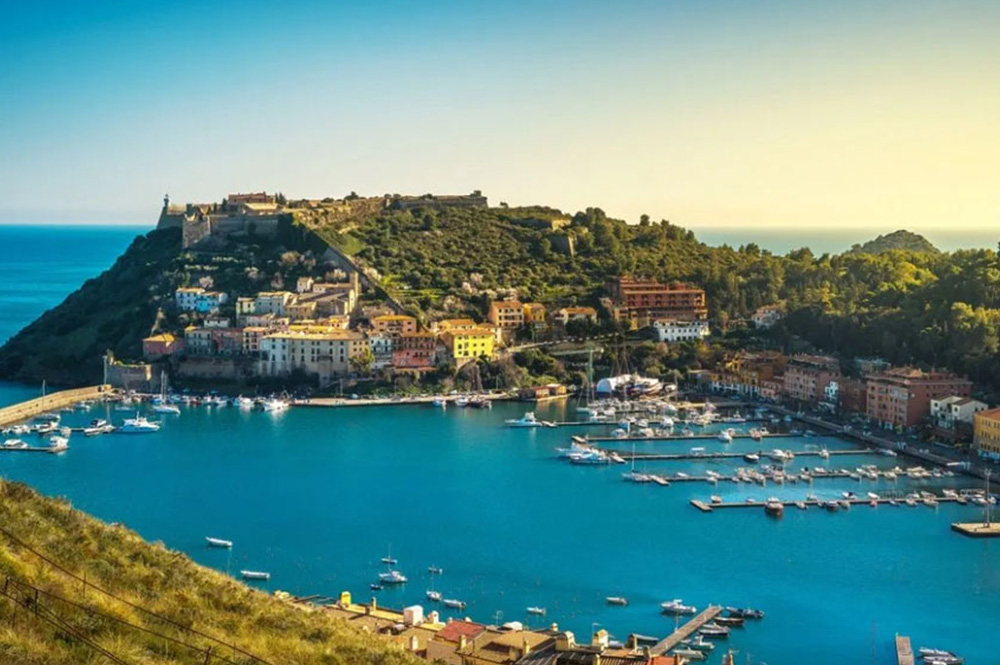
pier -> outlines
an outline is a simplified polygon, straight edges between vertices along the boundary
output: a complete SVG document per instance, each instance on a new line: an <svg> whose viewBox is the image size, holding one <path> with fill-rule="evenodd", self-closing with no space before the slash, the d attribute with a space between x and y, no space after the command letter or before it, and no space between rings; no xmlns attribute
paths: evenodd
<svg viewBox="0 0 1000 665"><path fill-rule="evenodd" d="M710 606L689 621L678 628L672 633L659 642L650 649L650 653L655 656L662 655L677 647L680 642L689 638L705 625L715 619L722 611L722 606Z"/></svg>
<svg viewBox="0 0 1000 665"><path fill-rule="evenodd" d="M623 455L618 451L602 448L596 449L605 454L617 453L627 461L668 461L730 459L743 458L749 451L737 452L671 453L639 453ZM831 450L827 451L830 456L859 455L868 455L873 454L872 450L865 448L863 449L839 450ZM822 457L820 451L803 451L794 453L795 457ZM762 457L767 457L767 451L762 450L755 452Z"/></svg>
<svg viewBox="0 0 1000 665"><path fill-rule="evenodd" d="M904 506L900 499L896 498L881 497L877 500L864 497L857 497L849 499L840 498L836 499L829 499L792 501L786 500L779 501L785 508L796 507L796 503L801 503L808 507L821 507L830 500L839 503L846 502L853 506L869 505L874 501L879 505L888 504L892 501L896 501L899 508ZM717 509L742 508L763 508L768 501L760 500L737 502L707 503L703 501L693 499L689 502L701 512L710 513ZM959 503L958 499L953 497L935 497L935 503ZM916 504L926 506L922 499L918 499Z"/></svg>
<svg viewBox="0 0 1000 665"><path fill-rule="evenodd" d="M18 423L47 412L55 411L82 401L96 399L111 393L112 389L109 385L94 386L57 392L6 407L0 409L0 427L5 427Z"/></svg>
<svg viewBox="0 0 1000 665"><path fill-rule="evenodd" d="M914 655L912 649L910 638L906 636L896 635L895 642L897 661L898 665L914 665Z"/></svg>
<svg viewBox="0 0 1000 665"><path fill-rule="evenodd" d="M381 399L364 398L352 399L344 397L316 397L292 401L290 406L299 407L356 407L379 406L426 405L432 404L436 398L451 404L461 397L469 398L469 395L428 395L426 396L409 396L397 398ZM503 392L495 392L474 396L492 401L516 400L516 396Z"/></svg>
<svg viewBox="0 0 1000 665"><path fill-rule="evenodd" d="M714 440L722 442L718 436L718 432L705 433L685 435L681 434L671 434L637 437L616 437L612 436L588 437L590 442L629 442L652 441L703 441ZM806 434L770 433L761 433L758 438L793 438L806 437ZM732 440L743 439L751 439L756 438L748 433L738 432L732 435Z"/></svg>

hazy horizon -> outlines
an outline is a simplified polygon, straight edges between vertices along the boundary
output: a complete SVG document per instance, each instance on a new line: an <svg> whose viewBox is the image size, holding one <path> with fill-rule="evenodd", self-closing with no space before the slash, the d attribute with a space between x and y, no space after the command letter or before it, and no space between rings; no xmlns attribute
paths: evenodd
<svg viewBox="0 0 1000 665"><path fill-rule="evenodd" d="M0 220L149 220L165 192L176 202L218 200L230 192L281 189L287 196L483 191L496 203L549 205L571 211L599 205L610 215L634 222L643 213L691 228L844 228L871 229L993 228L1000 214L993 174L1000 172L1000 81L993 75L1000 53L995 34L1000 5L984 2L937 3L930 0L825 3L601 2L556 0L476 6L446 0L413 6L397 1L323 3L294 0L285 4L182 1L161 6L114 0L105 3L59 2L22 3L7 8L0 30L0 85L11 92L0 107Z"/></svg>

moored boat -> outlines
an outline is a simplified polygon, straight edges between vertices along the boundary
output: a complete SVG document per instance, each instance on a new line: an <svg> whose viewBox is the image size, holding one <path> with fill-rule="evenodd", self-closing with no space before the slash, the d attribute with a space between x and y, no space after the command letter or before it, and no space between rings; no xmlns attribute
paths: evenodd
<svg viewBox="0 0 1000 665"><path fill-rule="evenodd" d="M610 596L605 598L606 605L619 606L628 606L628 600L624 597L614 596Z"/></svg>
<svg viewBox="0 0 1000 665"><path fill-rule="evenodd" d="M232 541L211 537L205 537L206 542L209 547L229 549L233 547Z"/></svg>
<svg viewBox="0 0 1000 665"><path fill-rule="evenodd" d="M505 422L509 427L524 428L542 427L542 423L537 420L534 412L528 411L519 419L507 419Z"/></svg>
<svg viewBox="0 0 1000 665"><path fill-rule="evenodd" d="M661 603L661 610L663 614L678 615L696 614L697 608L691 605L685 605L681 599L674 599L672 600Z"/></svg>
<svg viewBox="0 0 1000 665"><path fill-rule="evenodd" d="M250 570L241 570L240 573L243 579L252 580L269 580L271 576L269 572L256 571Z"/></svg>

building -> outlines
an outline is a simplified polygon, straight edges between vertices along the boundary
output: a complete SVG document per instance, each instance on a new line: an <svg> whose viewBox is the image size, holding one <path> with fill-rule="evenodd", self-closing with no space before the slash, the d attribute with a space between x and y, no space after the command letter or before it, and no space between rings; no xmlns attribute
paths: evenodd
<svg viewBox="0 0 1000 665"><path fill-rule="evenodd" d="M759 397L769 401L776 402L782 398L784 393L784 377L779 375L771 379L762 379L759 383Z"/></svg>
<svg viewBox="0 0 1000 665"><path fill-rule="evenodd" d="M442 662L448 665L463 665L462 657L458 652L466 648L468 644L485 630L487 626L468 620L449 621L427 644L426 659L430 662Z"/></svg>
<svg viewBox="0 0 1000 665"><path fill-rule="evenodd" d="M739 395L750 398L763 397L777 400L784 388L772 390L765 395L764 382L773 380L783 370L788 360L783 354L775 352L753 352L741 351L726 359L711 375L711 389L716 392Z"/></svg>
<svg viewBox="0 0 1000 665"><path fill-rule="evenodd" d="M215 291L208 291L200 287L182 287L175 290L175 301L179 310L203 313L217 312L220 306L228 301L228 295L224 293Z"/></svg>
<svg viewBox="0 0 1000 665"><path fill-rule="evenodd" d="M835 402L841 413L848 414L865 414L867 411L867 384L865 380L842 377L834 382L837 384L837 401Z"/></svg>
<svg viewBox="0 0 1000 665"><path fill-rule="evenodd" d="M841 375L839 361L831 357L801 354L790 357L784 373L784 393L787 398L800 402L819 403L825 399L827 385L832 381L839 380Z"/></svg>
<svg viewBox="0 0 1000 665"><path fill-rule="evenodd" d="M481 327L451 329L441 334L441 338L447 347L450 358L459 362L466 359L485 357L489 359L493 358L495 347L495 335L492 329Z"/></svg>
<svg viewBox="0 0 1000 665"><path fill-rule="evenodd" d="M288 331L269 333L260 339L260 373L265 376L284 376L296 371L318 376L322 385L332 378L346 374L351 370L350 359L364 350L368 342L362 334L350 331L332 330L320 332Z"/></svg>
<svg viewBox="0 0 1000 665"><path fill-rule="evenodd" d="M592 324L597 324L597 312L595 308L591 307L565 307L556 311L553 315L553 320L558 323L564 326L573 321L583 321Z"/></svg>
<svg viewBox="0 0 1000 665"><path fill-rule="evenodd" d="M635 327L642 327L657 319L694 320L706 319L708 313L705 292L701 289L678 283L662 284L654 280L641 280L626 276L607 281L607 289L613 304L612 313L617 320L625 320Z"/></svg>
<svg viewBox="0 0 1000 665"><path fill-rule="evenodd" d="M374 333L368 335L369 347L374 358L373 369L381 369L393 365L393 338L386 334Z"/></svg>
<svg viewBox="0 0 1000 665"><path fill-rule="evenodd" d="M489 315L489 321L500 328L504 331L510 331L521 327L525 322L524 305L518 301L514 300L505 300L503 301L495 301L491 303Z"/></svg>
<svg viewBox="0 0 1000 665"><path fill-rule="evenodd" d="M143 354L145 358L151 360L173 355L182 351L184 347L184 341L169 333L162 333L148 337L143 340Z"/></svg>
<svg viewBox="0 0 1000 665"><path fill-rule="evenodd" d="M185 331L184 343L186 354L194 356L235 356L243 354L243 330L238 328L204 327L189 326Z"/></svg>
<svg viewBox="0 0 1000 665"><path fill-rule="evenodd" d="M424 370L432 369L435 364L437 341L436 334L429 332L414 332L401 335L393 341L393 366L397 369Z"/></svg>
<svg viewBox="0 0 1000 665"><path fill-rule="evenodd" d="M545 329L547 325L547 315L546 308L541 303L533 302L524 304L524 323L537 331L541 331Z"/></svg>
<svg viewBox="0 0 1000 665"><path fill-rule="evenodd" d="M371 319L371 324L375 334L388 336L392 338L396 338L403 334L413 333L418 331L418 322L416 318L412 316L399 314L385 314Z"/></svg>
<svg viewBox="0 0 1000 665"><path fill-rule="evenodd" d="M707 338L711 334L707 320L656 319L653 323L652 327L659 341L664 342L695 341Z"/></svg>
<svg viewBox="0 0 1000 665"><path fill-rule="evenodd" d="M952 373L933 371L928 373L916 368L900 367L870 376L867 381L868 392L867 403L867 413L869 418L885 428L906 428L915 426L930 415L931 400L950 396L967 397L971 395L972 382Z"/></svg>
<svg viewBox="0 0 1000 665"><path fill-rule="evenodd" d="M246 355L257 356L260 351L260 342L261 338L271 332L271 328L260 326L247 326L242 329L243 339L243 353Z"/></svg>
<svg viewBox="0 0 1000 665"><path fill-rule="evenodd" d="M936 426L950 430L960 423L972 426L975 414L988 409L988 405L984 403L969 397L962 397L954 395L941 398L933 398L930 402L930 415Z"/></svg>
<svg viewBox="0 0 1000 665"><path fill-rule="evenodd" d="M252 313L255 314L272 314L277 317L281 317L286 316L286 308L288 304L294 301L295 295L290 292L284 291L277 291L275 292L259 292L254 299Z"/></svg>
<svg viewBox="0 0 1000 665"><path fill-rule="evenodd" d="M757 308L752 316L752 320L756 328L761 329L768 329L784 317L785 313L785 303L778 303L776 304L767 305Z"/></svg>
<svg viewBox="0 0 1000 665"><path fill-rule="evenodd" d="M1000 458L1000 408L977 412L974 416L974 427L973 444L980 455L996 459Z"/></svg>

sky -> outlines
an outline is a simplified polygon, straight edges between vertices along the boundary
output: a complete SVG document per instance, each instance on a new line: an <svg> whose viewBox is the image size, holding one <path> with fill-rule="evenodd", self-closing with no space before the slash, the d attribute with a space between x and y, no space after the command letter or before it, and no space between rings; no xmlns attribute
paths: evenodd
<svg viewBox="0 0 1000 665"><path fill-rule="evenodd" d="M571 212L593 206L634 223L642 213L693 228L988 230L1000 225L1000 3L915 0L811 2L684 0L596 2L581 0L262 2L110 0L79 2L0 2L0 223L154 223L165 192L174 202L219 200L232 191L281 191L290 197L468 192L480 188L494 203L547 204Z"/></svg>

